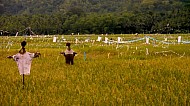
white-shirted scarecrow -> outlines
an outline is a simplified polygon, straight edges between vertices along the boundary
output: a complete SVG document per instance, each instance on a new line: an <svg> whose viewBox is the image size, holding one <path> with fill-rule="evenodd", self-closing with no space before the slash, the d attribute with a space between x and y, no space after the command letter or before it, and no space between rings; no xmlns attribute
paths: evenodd
<svg viewBox="0 0 190 106"><path fill-rule="evenodd" d="M11 56L6 57L9 58L13 58L16 62L17 63L20 75L29 75L30 73L31 66L32 60L32 59L40 56L40 53L39 52L33 53L28 52L25 50L26 42L27 41L23 41L22 43L21 41L21 45L22 47L18 54Z"/></svg>
<svg viewBox="0 0 190 106"><path fill-rule="evenodd" d="M63 54L65 57L66 64L68 64L73 65L74 63L74 58L75 54L78 54L72 50L70 46L71 44L70 43L66 43L67 49L63 52L60 53Z"/></svg>

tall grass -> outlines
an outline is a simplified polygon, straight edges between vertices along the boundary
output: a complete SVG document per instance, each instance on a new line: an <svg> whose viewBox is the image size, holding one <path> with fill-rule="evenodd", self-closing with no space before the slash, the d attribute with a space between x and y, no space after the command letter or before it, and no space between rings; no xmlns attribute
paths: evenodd
<svg viewBox="0 0 190 106"><path fill-rule="evenodd" d="M42 54L40 58L35 58L32 63L31 75L25 77L25 85L24 90L22 84L22 76L20 76L15 62L9 59L6 59L6 56L14 54L19 50L20 41L13 38L10 38L15 42L9 51L5 48L1 48L0 53L0 101L1 105L36 105L34 106L43 105L83 105L87 106L94 105L98 105L102 106L107 105L178 105L190 105L190 67L188 66L190 62L190 52L189 45L185 44L177 45L160 45L157 47L153 47L153 45L139 44L133 43L135 44L113 45L109 45L98 43L90 44L92 43L73 44L72 47L78 54L75 58L74 65L66 65L63 55L58 54L65 49L64 44L66 43L51 43L51 40L43 42L39 39L32 40L28 39L28 45L26 49L32 52L38 51ZM86 52L86 60L84 60L83 52ZM149 51L149 55L146 54L146 47ZM168 52L162 53L162 51L168 51L170 50L174 52ZM3 39L6 43L7 40Z"/></svg>

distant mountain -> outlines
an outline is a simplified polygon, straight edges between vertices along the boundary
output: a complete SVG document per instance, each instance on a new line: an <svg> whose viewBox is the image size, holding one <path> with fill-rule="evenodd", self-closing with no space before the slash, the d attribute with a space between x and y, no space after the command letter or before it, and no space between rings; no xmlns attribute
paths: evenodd
<svg viewBox="0 0 190 106"><path fill-rule="evenodd" d="M171 11L174 9L179 9L183 7L185 5L189 3L188 0L0 0L0 14L18 15L19 14L51 14L59 12L64 13L69 13L69 12L78 14L85 13L93 12L100 13L111 13L115 12L132 11L144 12L149 11L156 11L154 12L161 11Z"/></svg>

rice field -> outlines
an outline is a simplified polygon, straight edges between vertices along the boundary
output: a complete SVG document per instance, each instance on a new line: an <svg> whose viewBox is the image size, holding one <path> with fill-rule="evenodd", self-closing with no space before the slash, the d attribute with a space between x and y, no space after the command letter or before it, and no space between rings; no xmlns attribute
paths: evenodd
<svg viewBox="0 0 190 106"><path fill-rule="evenodd" d="M145 39L134 42L131 42L123 44L112 43L108 44L96 41L99 35L72 35L74 36L66 35L57 35L58 39L58 42L52 42L54 37L40 37L36 38L24 37L0 37L0 105L5 106L9 105L24 106L28 105L35 106L45 106L49 105L56 106L80 106L78 105L87 106L127 106L140 105L173 106L190 106L190 44L179 43L175 40L179 35L147 35L157 39L157 41L149 40L150 44L146 44ZM23 90L22 78L19 74L16 62L11 59L7 59L6 57L17 53L20 48L20 42L26 39L27 43L26 50L30 52L41 52L41 57L33 59L32 64L31 72L29 76L25 76L25 84ZM59 54L66 49L65 43L69 41L71 44L71 48L78 53L74 60L74 65L67 65L66 66L64 56ZM133 35L108 35L107 38L117 41L117 37L119 36L126 41L132 41L136 39L142 38L146 35L141 35L137 36ZM181 35L183 41L190 41L190 35L186 34L187 35ZM166 37L168 44L162 42ZM103 41L105 36L106 35L100 35ZM90 39L89 42L85 42L85 39ZM79 42L75 42L77 38Z"/></svg>

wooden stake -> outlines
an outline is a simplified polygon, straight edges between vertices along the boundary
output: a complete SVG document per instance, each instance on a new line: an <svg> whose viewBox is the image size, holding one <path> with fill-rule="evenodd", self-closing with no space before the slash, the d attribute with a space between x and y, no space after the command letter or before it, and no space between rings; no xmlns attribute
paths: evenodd
<svg viewBox="0 0 190 106"><path fill-rule="evenodd" d="M24 73L23 75L23 90L24 88Z"/></svg>

